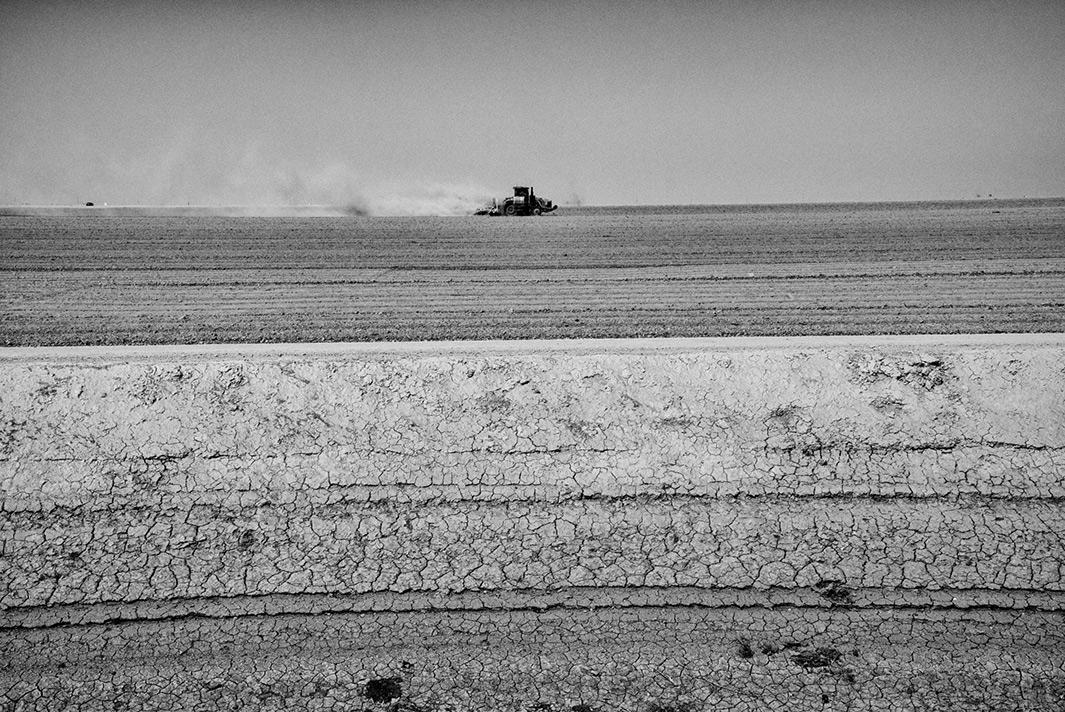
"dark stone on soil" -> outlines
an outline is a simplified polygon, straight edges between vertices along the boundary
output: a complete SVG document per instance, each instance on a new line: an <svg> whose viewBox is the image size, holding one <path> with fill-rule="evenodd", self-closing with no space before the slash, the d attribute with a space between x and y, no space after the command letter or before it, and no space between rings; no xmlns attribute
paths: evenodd
<svg viewBox="0 0 1065 712"><path fill-rule="evenodd" d="M820 647L813 650L799 652L792 656L793 661L801 667L805 669L812 669L826 667L839 661L842 655L838 650L830 647Z"/></svg>
<svg viewBox="0 0 1065 712"><path fill-rule="evenodd" d="M398 677L391 677L387 678L373 679L366 683L364 694L365 697L375 702L384 702L386 703L398 698L402 695L402 678Z"/></svg>

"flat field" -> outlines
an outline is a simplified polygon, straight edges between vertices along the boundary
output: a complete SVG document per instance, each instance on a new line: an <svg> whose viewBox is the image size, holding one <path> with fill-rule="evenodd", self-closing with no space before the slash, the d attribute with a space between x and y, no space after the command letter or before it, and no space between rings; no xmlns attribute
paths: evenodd
<svg viewBox="0 0 1065 712"><path fill-rule="evenodd" d="M0 212L0 345L135 344L693 336L1033 332L1065 331L1065 199L1019 201L791 206L571 209L537 219L119 216L74 211L52 215L20 215L11 210Z"/></svg>

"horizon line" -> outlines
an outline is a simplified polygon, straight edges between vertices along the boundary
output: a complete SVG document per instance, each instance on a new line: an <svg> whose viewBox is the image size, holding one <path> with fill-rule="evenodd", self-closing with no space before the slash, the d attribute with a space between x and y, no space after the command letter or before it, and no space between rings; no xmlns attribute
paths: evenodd
<svg viewBox="0 0 1065 712"><path fill-rule="evenodd" d="M555 203L561 207L573 208L676 207L735 207L819 205L862 205L885 204L1007 202L1026 201L1065 201L1065 195L1053 196L982 196L960 197L880 200L872 199L747 202L641 203ZM282 203L196 203L176 204L154 203L5 203L0 205L0 211L30 209L82 210L86 211L124 209L147 210L248 210L257 209L280 210L306 210L361 211L361 207L355 204L329 203L288 204Z"/></svg>

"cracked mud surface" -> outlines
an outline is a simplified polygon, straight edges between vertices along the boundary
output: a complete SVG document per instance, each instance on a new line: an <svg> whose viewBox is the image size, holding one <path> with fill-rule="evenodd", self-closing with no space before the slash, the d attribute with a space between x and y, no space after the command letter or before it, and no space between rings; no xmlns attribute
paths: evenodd
<svg viewBox="0 0 1065 712"><path fill-rule="evenodd" d="M0 658L0 709L165 709L622 710L692 712L711 709L1055 709L1065 705L1065 544L1065 338L1049 336L963 345L916 339L736 348L648 346L432 352L432 345L395 353L359 352L183 355L157 351L81 362L46 352L0 353Z"/></svg>

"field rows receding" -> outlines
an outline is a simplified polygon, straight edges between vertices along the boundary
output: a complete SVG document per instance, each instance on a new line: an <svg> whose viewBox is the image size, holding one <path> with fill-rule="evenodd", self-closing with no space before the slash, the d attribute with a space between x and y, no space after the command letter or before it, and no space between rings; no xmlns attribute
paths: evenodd
<svg viewBox="0 0 1065 712"><path fill-rule="evenodd" d="M5 217L0 220L0 261L7 268L109 269L162 268L419 268L620 267L691 264L834 262L1062 256L1061 238L1065 203L999 210L926 208L883 211L838 210L723 214L552 216L537 220L497 220L474 218L207 218Z"/></svg>
<svg viewBox="0 0 1065 712"><path fill-rule="evenodd" d="M719 214L558 216L536 220L442 219L0 217L0 283L4 290L0 345L129 343L583 337L1038 331L1065 331L1065 203L992 209L927 207L892 210L830 209Z"/></svg>
<svg viewBox="0 0 1065 712"><path fill-rule="evenodd" d="M419 339L765 334L893 333L1065 330L1065 264L1053 271L1007 271L1013 263L1003 259L999 274L955 274L931 271L927 274L816 277L666 278L559 277L538 282L510 278L498 271L490 282L459 271L422 280L417 273L389 274L389 281L286 282L284 271L260 271L256 279L226 285L185 272L180 283L161 283L153 273L93 272L55 273L25 272L9 279L2 337L6 345L44 344L206 342L269 339L300 341Z"/></svg>

